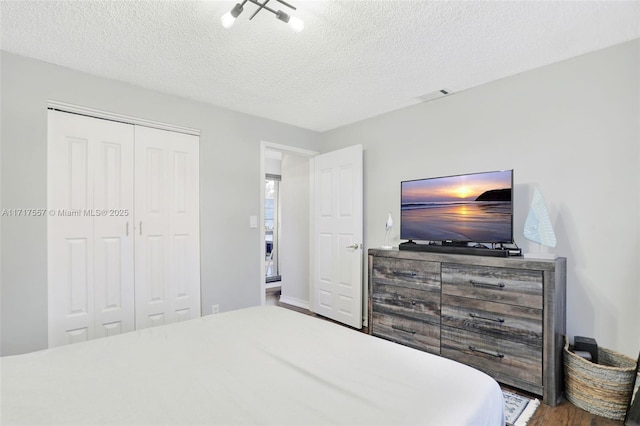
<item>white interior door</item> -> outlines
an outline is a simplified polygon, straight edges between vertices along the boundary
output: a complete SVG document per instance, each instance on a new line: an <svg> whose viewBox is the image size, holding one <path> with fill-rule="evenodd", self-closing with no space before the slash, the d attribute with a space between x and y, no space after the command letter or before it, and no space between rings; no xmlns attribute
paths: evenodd
<svg viewBox="0 0 640 426"><path fill-rule="evenodd" d="M136 167L135 171L136 189L135 208L136 242L135 246L136 262L135 276L136 329L200 317L199 186L199 138L196 136L137 126L135 130Z"/></svg>
<svg viewBox="0 0 640 426"><path fill-rule="evenodd" d="M363 237L363 153L361 144L314 157L314 217L313 290L313 304L314 312L356 328L362 328L362 305L363 285L362 281Z"/></svg>
<svg viewBox="0 0 640 426"><path fill-rule="evenodd" d="M133 299L133 238L126 228L133 206L133 126L115 122L55 111L48 111L48 200L47 204L49 324L49 347L56 346L132 330L134 326Z"/></svg>

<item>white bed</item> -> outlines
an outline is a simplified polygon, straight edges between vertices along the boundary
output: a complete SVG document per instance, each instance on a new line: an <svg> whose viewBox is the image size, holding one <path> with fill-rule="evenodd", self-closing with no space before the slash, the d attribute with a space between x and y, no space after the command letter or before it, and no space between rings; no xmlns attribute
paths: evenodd
<svg viewBox="0 0 640 426"><path fill-rule="evenodd" d="M364 334L333 323L277 307L256 307L57 348L0 359L1 391L1 424L140 425L439 425L504 425L503 398L498 383L483 373L458 363Z"/></svg>

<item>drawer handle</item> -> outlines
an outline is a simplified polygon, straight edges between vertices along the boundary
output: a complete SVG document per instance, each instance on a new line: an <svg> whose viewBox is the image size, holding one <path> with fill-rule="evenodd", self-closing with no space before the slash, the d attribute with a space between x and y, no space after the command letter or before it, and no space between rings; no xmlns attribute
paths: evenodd
<svg viewBox="0 0 640 426"><path fill-rule="evenodd" d="M394 325L392 325L392 329L403 332L407 333L412 334L412 335L416 333L416 331L404 329L404 328Z"/></svg>
<svg viewBox="0 0 640 426"><path fill-rule="evenodd" d="M491 356L498 358L504 358L504 354L498 352L494 352L481 349L479 349L473 346L469 346L469 350L473 351L471 352L476 352Z"/></svg>
<svg viewBox="0 0 640 426"><path fill-rule="evenodd" d="M417 275L416 272L403 272L395 271L394 270L393 275L403 277L414 277Z"/></svg>
<svg viewBox="0 0 640 426"><path fill-rule="evenodd" d="M470 284L477 287L479 286L484 287L491 287L504 288L505 286L506 285L502 282L496 283L478 282L473 280L469 280Z"/></svg>
<svg viewBox="0 0 640 426"><path fill-rule="evenodd" d="M496 322L500 323L504 323L505 319L504 318L496 317L489 317L483 316L473 313L469 313L469 315L471 318L484 320Z"/></svg>

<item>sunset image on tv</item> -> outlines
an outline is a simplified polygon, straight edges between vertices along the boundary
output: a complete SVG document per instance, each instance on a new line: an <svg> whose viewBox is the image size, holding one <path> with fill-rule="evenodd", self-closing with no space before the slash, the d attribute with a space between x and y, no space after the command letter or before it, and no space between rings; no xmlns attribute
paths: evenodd
<svg viewBox="0 0 640 426"><path fill-rule="evenodd" d="M401 238L414 240L439 241L492 242L512 242L512 170L501 171L408 181L402 182L401 191Z"/></svg>

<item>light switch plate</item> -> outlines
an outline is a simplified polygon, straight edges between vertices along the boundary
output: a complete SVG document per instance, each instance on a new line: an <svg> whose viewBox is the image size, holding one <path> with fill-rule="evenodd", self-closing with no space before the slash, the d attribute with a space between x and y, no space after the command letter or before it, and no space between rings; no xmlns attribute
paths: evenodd
<svg viewBox="0 0 640 426"><path fill-rule="evenodd" d="M257 228L258 225L257 216L253 215L251 216L250 217L250 228Z"/></svg>

